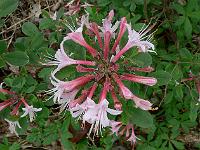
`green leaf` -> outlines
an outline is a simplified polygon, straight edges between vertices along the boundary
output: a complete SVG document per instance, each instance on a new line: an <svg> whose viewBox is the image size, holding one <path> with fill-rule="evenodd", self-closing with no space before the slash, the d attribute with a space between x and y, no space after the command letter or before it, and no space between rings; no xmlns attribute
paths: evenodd
<svg viewBox="0 0 200 150"><path fill-rule="evenodd" d="M192 54L190 52L187 48L181 48L179 51L181 58L183 58L185 60L192 60L193 58Z"/></svg>
<svg viewBox="0 0 200 150"><path fill-rule="evenodd" d="M9 147L9 150L19 150L20 148L20 144L19 144L15 142Z"/></svg>
<svg viewBox="0 0 200 150"><path fill-rule="evenodd" d="M185 148L183 143L173 140L171 141L175 147L179 150L184 150Z"/></svg>
<svg viewBox="0 0 200 150"><path fill-rule="evenodd" d="M5 60L9 63L16 66L23 66L27 64L29 62L29 58L25 52L20 51L16 51L14 52L8 53L4 55Z"/></svg>
<svg viewBox="0 0 200 150"><path fill-rule="evenodd" d="M100 6L102 7L107 5L111 2L108 0L100 0L102 1L97 1L99 7Z"/></svg>
<svg viewBox="0 0 200 150"><path fill-rule="evenodd" d="M31 131L32 131L30 135L29 133L27 137L26 136L26 141L31 142L29 143L33 143L39 146L40 145L41 145L42 140L43 136L42 138L43 134L42 136L42 130L39 128L32 128Z"/></svg>
<svg viewBox="0 0 200 150"><path fill-rule="evenodd" d="M3 17L7 16L8 15L17 9L18 5L18 0L0 0L0 18Z"/></svg>
<svg viewBox="0 0 200 150"><path fill-rule="evenodd" d="M0 19L0 28L2 28L4 26L5 22L5 20L4 19Z"/></svg>
<svg viewBox="0 0 200 150"><path fill-rule="evenodd" d="M181 68L177 65L176 64L175 69L174 67L172 74L171 72L171 77L172 75L173 79L177 81L177 80L181 80L183 76L183 74Z"/></svg>
<svg viewBox="0 0 200 150"><path fill-rule="evenodd" d="M194 11L188 14L188 16L192 18L190 19L194 19L199 21L200 19L199 15L200 17L200 11Z"/></svg>
<svg viewBox="0 0 200 150"><path fill-rule="evenodd" d="M44 79L48 80L49 78L50 73L51 75L52 69L53 68L44 68L38 73L38 77Z"/></svg>
<svg viewBox="0 0 200 150"><path fill-rule="evenodd" d="M44 129L43 138L43 145L48 145L57 140L58 140L59 136L58 134L59 124L55 123L54 124L50 124Z"/></svg>
<svg viewBox="0 0 200 150"><path fill-rule="evenodd" d="M139 54L135 56L135 58L136 64L137 64L141 67L146 67L151 65L152 63L152 58L150 54L148 53L139 53Z"/></svg>
<svg viewBox="0 0 200 150"><path fill-rule="evenodd" d="M180 85L179 85L175 87L173 91L174 91L175 95L177 98L177 99L181 100L183 97L183 92L182 88L184 88Z"/></svg>
<svg viewBox="0 0 200 150"><path fill-rule="evenodd" d="M0 68L4 67L5 65L5 63L4 58L3 60L1 56L0 58Z"/></svg>
<svg viewBox="0 0 200 150"><path fill-rule="evenodd" d="M39 29L42 29L40 30L45 29L50 29L55 28L55 24L53 20L49 18L45 18L41 20L39 25Z"/></svg>
<svg viewBox="0 0 200 150"><path fill-rule="evenodd" d="M0 149L3 150L9 150L9 146L8 145L0 144Z"/></svg>
<svg viewBox="0 0 200 150"><path fill-rule="evenodd" d="M142 110L138 108L134 108L130 111L129 116L129 121L134 124L140 127L144 128L148 128L153 127L153 118L151 114L147 111Z"/></svg>
<svg viewBox="0 0 200 150"><path fill-rule="evenodd" d="M42 111L39 113L38 114L37 118L38 117L37 119L40 120L42 118L48 118L49 114L50 114L49 109L45 107L42 107Z"/></svg>
<svg viewBox="0 0 200 150"><path fill-rule="evenodd" d="M197 104L197 102L191 101L190 106L190 114L189 115L191 122L194 122L197 118L199 107Z"/></svg>
<svg viewBox="0 0 200 150"><path fill-rule="evenodd" d="M137 146L137 150L157 150L157 149L149 145L145 144L142 144Z"/></svg>
<svg viewBox="0 0 200 150"><path fill-rule="evenodd" d="M180 26L184 23L185 19L185 17L183 16L179 16L175 23L175 26Z"/></svg>
<svg viewBox="0 0 200 150"><path fill-rule="evenodd" d="M173 4L172 7L174 9L178 12L177 13L184 15L185 15L185 11L183 7L181 5L177 4Z"/></svg>
<svg viewBox="0 0 200 150"><path fill-rule="evenodd" d="M39 31L35 24L34 24L30 22L27 22L23 24L22 27L22 31L25 35L29 36L33 36L38 33L39 33Z"/></svg>
<svg viewBox="0 0 200 150"><path fill-rule="evenodd" d="M156 85L160 86L163 85L167 85L168 83L171 79L171 74L165 71L161 70L156 72L155 72L151 74L151 75L157 79L158 81Z"/></svg>
<svg viewBox="0 0 200 150"><path fill-rule="evenodd" d="M58 10L56 19L59 19L64 15L64 11L65 9L66 8L62 7Z"/></svg>
<svg viewBox="0 0 200 150"><path fill-rule="evenodd" d="M21 76L17 77L13 80L12 86L15 87L19 88L20 89L25 85L26 81L25 77Z"/></svg>
<svg viewBox="0 0 200 150"><path fill-rule="evenodd" d="M0 41L0 54L5 53L3 52L7 52L5 51L7 47L7 45L5 41Z"/></svg>
<svg viewBox="0 0 200 150"><path fill-rule="evenodd" d="M74 148L74 144L73 146L72 142L69 141L69 138L72 138L72 135L68 130L70 122L69 118L67 121L66 119L63 123L61 130L61 142L65 149L68 150L68 149L73 150Z"/></svg>
<svg viewBox="0 0 200 150"><path fill-rule="evenodd" d="M173 99L173 92L169 91L166 95L165 99L164 100L165 104L169 104Z"/></svg>
<svg viewBox="0 0 200 150"><path fill-rule="evenodd" d="M188 17L186 17L184 24L184 29L186 37L190 38L192 35L192 25Z"/></svg>

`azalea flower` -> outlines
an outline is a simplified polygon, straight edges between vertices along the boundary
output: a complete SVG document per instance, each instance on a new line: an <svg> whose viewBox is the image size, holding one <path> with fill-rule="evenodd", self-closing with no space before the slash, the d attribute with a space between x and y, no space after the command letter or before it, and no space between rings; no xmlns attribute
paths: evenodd
<svg viewBox="0 0 200 150"><path fill-rule="evenodd" d="M134 128L132 124L129 124L125 126L123 126L122 122L119 122L111 120L110 122L111 130L114 135L114 132L117 136L121 136L125 134L127 141L129 141L132 143L130 144L135 144L136 140L136 139L141 140L137 137L136 136L134 132Z"/></svg>
<svg viewBox="0 0 200 150"><path fill-rule="evenodd" d="M82 104L78 104L77 102L76 106L71 108L70 111L72 115L72 117L76 118L77 117L82 117L82 115L84 115L87 110L88 112L88 109L94 108L96 104L95 103L93 100L88 97L87 98ZM85 119L83 119L83 122L85 122ZM85 114L84 118L86 116Z"/></svg>
<svg viewBox="0 0 200 150"><path fill-rule="evenodd" d="M60 112L62 112L67 108L69 103L70 103L70 101L74 100L79 90L80 89L74 89L73 91L65 93L62 94L61 98L58 102L58 104L62 105L60 107Z"/></svg>
<svg viewBox="0 0 200 150"><path fill-rule="evenodd" d="M126 131L127 129L126 133L126 137L129 138L126 140L131 142L131 144L135 144L137 138L139 141L140 139L136 137L134 132L134 128L132 124L128 124L126 128L127 128ZM132 132L129 131L130 129L131 131Z"/></svg>
<svg viewBox="0 0 200 150"><path fill-rule="evenodd" d="M35 108L31 105L32 106L27 106L24 108L21 109L24 111L25 111L23 115L21 115L21 117L25 117L25 116L29 115L30 121L31 122L35 119L36 113L37 112L41 111L43 109L41 108Z"/></svg>
<svg viewBox="0 0 200 150"><path fill-rule="evenodd" d="M48 93L54 93L54 97L53 99L55 103L60 101L61 97L62 96L64 92L70 92L79 87L80 86L84 85L94 78L94 76L93 75L89 75L89 74L85 76L77 78L77 79L70 81L65 81L67 82L61 81L54 76L54 73L52 73L51 79L51 83L55 86L54 88L48 91Z"/></svg>
<svg viewBox="0 0 200 150"><path fill-rule="evenodd" d="M29 115L30 121L31 122L35 119L36 113L37 112L41 111L43 109L41 108L34 108L31 104L31 106L28 105L24 98L21 99L25 106L26 107L21 109L24 111L25 111L23 115L21 115L21 117L25 117L25 116Z"/></svg>
<svg viewBox="0 0 200 150"><path fill-rule="evenodd" d="M6 101L0 103L0 111L6 108L11 105L12 105L12 102L10 100L6 100Z"/></svg>
<svg viewBox="0 0 200 150"><path fill-rule="evenodd" d="M99 131L98 133L99 130L101 134L102 128L108 127L110 124L109 125L110 120L108 119L107 114L108 113L112 115L117 115L121 114L122 111L120 111L108 108L108 106L109 102L105 99L103 100L98 104L97 104L92 108L88 109L88 110L83 117L83 119L92 124L89 132L89 135L94 128L94 134L95 132L98 136Z"/></svg>
<svg viewBox="0 0 200 150"><path fill-rule="evenodd" d="M67 109L73 117L82 120L82 123L88 122L91 126L88 134L89 136L93 130L95 136L101 133L102 129L111 126L108 114L114 115L115 116L121 114L123 110L120 97L126 100L130 100L134 101L136 107L146 110L151 109L152 104L148 101L140 98L133 94L131 90L127 88L123 81L125 80L150 86L156 85L157 80L152 77L145 77L136 75L135 71L148 72L153 71L153 68L149 67L143 68L134 67L127 62L125 66L129 67L122 72L124 65L116 62L121 58L125 59L123 55L127 50L134 46L138 48L138 52L151 52L150 49L154 49L154 45L150 41L151 35L146 35L150 30L146 28L138 32L135 31L127 22L125 17L113 24L114 11L111 11L106 18L102 20L102 24L101 26L94 22L89 22L89 15L82 16L80 25L77 29L73 29L70 25L66 25L72 31L65 36L60 44L60 46L56 53L55 58L51 58L52 61L49 61L48 64L58 66L51 74L51 78L50 78L53 88L48 91L48 94L52 94L54 102L61 105L61 110ZM68 42L70 40L86 48L87 54L91 56L89 60L75 60L71 58L65 53L64 42ZM70 65L76 65L76 69L78 76L78 78L68 81L59 80L59 79L55 77L57 72L61 69ZM128 41L124 47L125 48L120 49L121 45L121 40L124 36L128 29ZM133 142L135 141L134 131L132 130L130 136L126 137ZM116 127L114 131L118 132L118 127ZM89 40L83 39L86 35ZM108 92L111 96L111 99L108 98ZM91 45L86 41L91 41L92 45ZM80 94L76 93L79 88ZM130 70L135 73L130 74ZM101 94L99 95L99 90L101 90ZM109 102L113 99L113 103ZM109 106L109 103L114 105Z"/></svg>
<svg viewBox="0 0 200 150"><path fill-rule="evenodd" d="M70 39L84 47L85 47L92 56L95 57L98 55L97 50L95 49L86 42L82 34L84 22L83 24L82 22L81 26L82 27L80 27L75 31L67 34L67 37L64 38L69 39Z"/></svg>
<svg viewBox="0 0 200 150"><path fill-rule="evenodd" d="M157 83L157 79L156 78L148 77L139 76L131 74L125 74L121 76L122 81L123 80L127 80L135 82L144 84L150 86L152 86L156 84Z"/></svg>
<svg viewBox="0 0 200 150"><path fill-rule="evenodd" d="M132 93L122 82L117 74L114 74L113 76L115 81L116 81L121 90L123 95L126 99L130 99L134 101L136 106L137 107L138 107L144 110L149 110L153 109L151 107L152 105L149 101L141 99L142 98L139 98ZM140 81L138 82L145 82L142 80Z"/></svg>
<svg viewBox="0 0 200 150"><path fill-rule="evenodd" d="M119 130L122 126L123 125L122 122L118 122L118 121L111 120L110 122L111 130L114 135L114 132L117 136L119 134Z"/></svg>
<svg viewBox="0 0 200 150"><path fill-rule="evenodd" d="M55 11L56 12L52 15L50 15L50 17L52 20L56 20L57 18L57 12Z"/></svg>
<svg viewBox="0 0 200 150"><path fill-rule="evenodd" d="M71 115L72 113L72 117L77 117L81 118L82 116L83 120L83 123L85 123L86 119L83 118L87 118L87 114L84 116L83 116L88 109L90 109L89 111L96 106L96 104L92 99L93 94L94 96L94 91L95 91L97 87L97 83L94 83L90 90L89 91L89 95L87 91L85 91L82 95L82 96L77 99L73 101L72 100L70 104L69 104ZM85 101L83 102L82 102L85 97L87 97ZM88 120L87 120L88 122L90 121Z"/></svg>
<svg viewBox="0 0 200 150"><path fill-rule="evenodd" d="M95 64L95 62L82 60L75 60L69 57L64 51L64 50L61 45L61 49L58 50L55 55L55 58L50 58L53 60L49 60L46 64L45 62L44 65L55 65L58 67L54 70L53 74L54 72L54 74L59 71L63 68L70 65L74 64L83 65L87 65L94 66Z"/></svg>
<svg viewBox="0 0 200 150"><path fill-rule="evenodd" d="M133 29L132 31L131 26L132 25L126 24L128 31L128 41L126 45L122 48L123 49L119 51L112 60L112 62L116 62L124 53L134 46L138 47L139 52L155 52L154 49L154 45L148 41L151 39L151 35L147 36L146 34L150 31L145 28L144 30L143 30L139 32L137 32ZM149 38L147 40L143 41L145 38ZM150 50L151 49L153 50Z"/></svg>
<svg viewBox="0 0 200 150"><path fill-rule="evenodd" d="M9 124L9 128L8 128L11 134L16 134L14 135L18 136L18 134L16 130L16 127L21 128L21 127L18 121L11 121L7 119L4 120L7 121Z"/></svg>

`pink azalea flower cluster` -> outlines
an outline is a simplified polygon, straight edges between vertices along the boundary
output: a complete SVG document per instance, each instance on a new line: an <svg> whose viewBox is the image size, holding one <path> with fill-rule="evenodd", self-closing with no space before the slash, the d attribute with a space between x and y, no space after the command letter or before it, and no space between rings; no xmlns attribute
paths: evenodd
<svg viewBox="0 0 200 150"><path fill-rule="evenodd" d="M20 106L23 104L26 107L21 109L24 111L24 114L21 115L21 117L25 117L25 116L29 115L30 121L31 122L35 119L36 113L42 110L42 108L34 108L32 105L30 106L23 97L21 99L15 92L11 91L8 90L3 88L1 83L0 90L0 92L6 94L7 94L11 97L10 98L0 103L0 111L8 107L10 107L12 108L12 112L11 110L10 114L15 116L19 116L20 112L19 111ZM20 129L21 128L18 121L11 121L7 119L5 119L9 124L9 129L11 133L13 133L18 136L18 135L15 129L17 125Z"/></svg>
<svg viewBox="0 0 200 150"><path fill-rule="evenodd" d="M131 25L127 23L125 16L119 21L112 25L112 20L115 12L111 10L107 17L103 21L103 26L101 27L94 22L89 22L88 16L83 16L81 20L81 24L78 29L69 33L63 39L60 45L60 49L56 52L55 57L48 61L45 65L54 65L58 67L51 73L51 83L53 84L54 88L48 91L52 94L54 102L61 105L61 111L66 110L70 111L73 117L81 119L83 123L87 122L91 124L89 134L93 131L95 135L101 133L102 129L109 126L113 128L114 132L116 132L116 127L113 127L115 123L108 118L108 114L114 115L118 115L122 113L122 104L118 98L119 97L134 101L136 107L138 107L144 110L150 110L152 105L148 100L145 100L138 97L126 87L126 85L122 82L126 80L131 82L135 82L151 86L155 85L157 81L156 78L139 76L134 74L129 74L130 71L122 73L119 72L120 66L119 60L131 47L137 47L138 52L154 52L154 45L150 42L151 36L146 34L150 31L147 27L138 32L131 28ZM70 41L71 40L87 49L87 53L90 54L93 60L75 60L71 58L65 53L64 46L64 42ZM56 78L55 74L63 68L70 65L77 65L76 68L77 72L85 73L85 75L70 81L62 81ZM83 36L83 28L86 27L86 30L97 43L99 48L95 48L86 42ZM133 125L129 125L123 130L127 130L127 138L129 135L129 130L132 130L128 141L135 142L135 137ZM130 67L129 70L133 71L150 72L154 69L149 67L144 68ZM128 40L124 47L119 44L126 31L128 31ZM114 104L114 108L110 108L109 103L111 100L107 96L110 92ZM97 89L102 88L99 95ZM77 96L79 91L82 95ZM90 86L88 89L85 85Z"/></svg>

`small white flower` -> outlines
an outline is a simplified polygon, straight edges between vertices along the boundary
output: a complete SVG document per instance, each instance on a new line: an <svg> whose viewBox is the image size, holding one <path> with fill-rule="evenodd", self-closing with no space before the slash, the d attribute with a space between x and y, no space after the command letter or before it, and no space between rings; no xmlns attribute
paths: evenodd
<svg viewBox="0 0 200 150"><path fill-rule="evenodd" d="M72 115L72 117L76 118L77 117L82 118L86 111L88 111L88 109L94 108L96 105L94 101L88 97L87 98L82 104L76 104L76 106L70 109L70 111ZM84 121L85 118L83 118L83 123L85 123L85 119ZM86 121L88 121L87 119Z"/></svg>
<svg viewBox="0 0 200 150"><path fill-rule="evenodd" d="M16 126L18 126L18 128L22 128L21 127L18 121L12 121L5 119L5 122L6 120L9 124L9 129L11 134L16 134L14 135L18 136L18 133L16 131Z"/></svg>
<svg viewBox="0 0 200 150"><path fill-rule="evenodd" d="M76 89L70 92L64 93L63 93L60 100L59 99L58 104L60 104L60 113L64 111L67 107L70 101L74 100L79 90L80 89Z"/></svg>
<svg viewBox="0 0 200 150"><path fill-rule="evenodd" d="M83 116L83 120L85 120L91 124L92 124L90 129L89 134L90 136L91 131L94 130L94 132L97 136L99 134L99 130L101 134L102 128L104 128L110 125L110 121L108 117L107 118L107 113L111 114L112 115L118 115L122 113L122 111L120 111L108 108L109 103L105 98L103 101L98 104L94 105L96 106L87 110Z"/></svg>
<svg viewBox="0 0 200 150"><path fill-rule="evenodd" d="M23 115L20 117L26 117L24 116L29 115L30 119L30 123L31 122L35 119L36 113L37 112L41 111L43 109L41 108L33 108L32 104L30 107L29 105L24 108L21 109L24 111L25 111Z"/></svg>
<svg viewBox="0 0 200 150"><path fill-rule="evenodd" d="M52 15L50 15L50 17L52 20L56 20L57 18L57 12L55 11L56 12Z"/></svg>
<svg viewBox="0 0 200 150"><path fill-rule="evenodd" d="M157 53L154 50L154 46L150 41L152 37L152 34L148 35L145 35L150 31L147 29L148 25L145 29L140 30L142 31L137 32L133 29L131 29L131 25L127 24L126 24L128 31L128 43L125 45L130 48L134 46L137 46L138 47L140 52L153 52ZM151 49L153 50L148 50Z"/></svg>

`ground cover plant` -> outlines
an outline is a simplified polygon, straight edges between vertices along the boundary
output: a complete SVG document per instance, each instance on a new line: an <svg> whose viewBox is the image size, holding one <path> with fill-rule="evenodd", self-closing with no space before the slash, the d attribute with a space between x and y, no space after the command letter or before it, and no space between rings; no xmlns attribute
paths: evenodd
<svg viewBox="0 0 200 150"><path fill-rule="evenodd" d="M21 149L64 149L68 150L107 149L166 150L194 150L200 148L200 51L200 2L196 0L124 0L104 0L100 1L92 0L85 1L75 0L70 1L50 0L36 0L32 1L16 0L1 0L0 5L0 53L1 81L0 92L0 149L5 150L10 149L14 150Z"/></svg>

